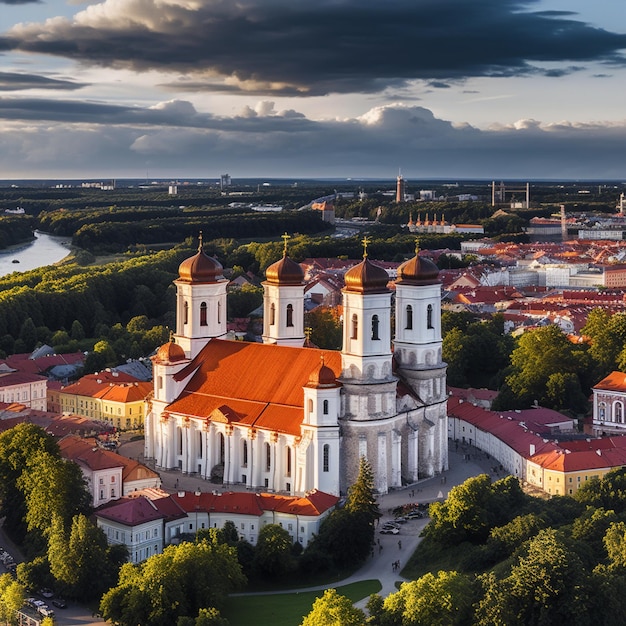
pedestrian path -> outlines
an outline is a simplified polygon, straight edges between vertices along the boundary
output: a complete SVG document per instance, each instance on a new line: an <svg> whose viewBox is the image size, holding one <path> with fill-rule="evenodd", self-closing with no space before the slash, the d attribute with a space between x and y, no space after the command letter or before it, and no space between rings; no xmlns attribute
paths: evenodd
<svg viewBox="0 0 626 626"><path fill-rule="evenodd" d="M464 482L468 478L486 472L495 480L504 474L496 474L495 462L484 453L468 444L449 442L449 469L439 475L421 481L378 497L378 502L382 515L379 525L394 518L392 511L395 507L410 503L429 503L445 499L451 488ZM401 572L421 540L420 534L429 519L411 520L402 526L400 535L382 535L377 531L373 554L359 570L349 577L332 585L336 587L365 580L379 580L382 587L379 594L384 597L397 591L397 585L406 580L401 576ZM176 471L159 470L163 489L173 493L179 490L192 491L210 491L223 488L208 481ZM143 441L133 441L120 445L119 453L143 462ZM290 593L292 589L268 592L244 593L236 595L256 595ZM329 585L320 585L292 591L324 591ZM224 488L230 491L245 490L244 486L229 485ZM364 609L367 598L355 605Z"/></svg>

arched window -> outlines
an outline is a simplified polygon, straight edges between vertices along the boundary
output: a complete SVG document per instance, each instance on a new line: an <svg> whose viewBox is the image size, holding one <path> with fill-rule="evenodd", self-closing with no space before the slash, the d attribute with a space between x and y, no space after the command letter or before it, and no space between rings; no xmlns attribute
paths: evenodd
<svg viewBox="0 0 626 626"><path fill-rule="evenodd" d="M624 421L624 417L623 404L620 402L616 402L615 405L615 422L618 423L623 423Z"/></svg>
<svg viewBox="0 0 626 626"><path fill-rule="evenodd" d="M270 308L270 318L269 322L271 326L274 326L275 324L275 304L273 303L271 303Z"/></svg>
<svg viewBox="0 0 626 626"><path fill-rule="evenodd" d="M308 401L308 411L309 413L313 413L313 401L314 400L310 399Z"/></svg>
<svg viewBox="0 0 626 626"><path fill-rule="evenodd" d="M225 456L225 442L224 435L223 433L219 433L218 437L219 449L219 462L220 464L224 464Z"/></svg>
<svg viewBox="0 0 626 626"><path fill-rule="evenodd" d="M352 327L351 338L353 339L357 339L358 337L358 318L356 314L352 314Z"/></svg>
<svg viewBox="0 0 626 626"><path fill-rule="evenodd" d="M410 330L413 328L413 309L411 305L407 305L405 313L406 313L406 320L405 329Z"/></svg>
<svg viewBox="0 0 626 626"><path fill-rule="evenodd" d="M208 322L207 321L207 306L206 302L202 302L200 306L200 325L203 326L207 326Z"/></svg>
<svg viewBox="0 0 626 626"><path fill-rule="evenodd" d="M185 301L183 305L183 324L188 324L189 306L187 301Z"/></svg>
<svg viewBox="0 0 626 626"><path fill-rule="evenodd" d="M323 472L329 472L329 464L330 448L329 444L325 444L323 447Z"/></svg>
<svg viewBox="0 0 626 626"><path fill-rule="evenodd" d="M163 378L162 376L158 376L157 381L157 387L158 389L162 389L163 387Z"/></svg>
<svg viewBox="0 0 626 626"><path fill-rule="evenodd" d="M177 430L177 455L182 455L183 441L183 435L182 428L178 427Z"/></svg>
<svg viewBox="0 0 626 626"><path fill-rule="evenodd" d="M287 476L291 476L291 468L292 452L290 447L286 447L286 474Z"/></svg>
<svg viewBox="0 0 626 626"><path fill-rule="evenodd" d="M217 305L217 323L220 324L221 324L221 302L218 302Z"/></svg>
<svg viewBox="0 0 626 626"><path fill-rule="evenodd" d="M329 410L329 401L325 399L323 402L323 414L326 415L328 414Z"/></svg>
<svg viewBox="0 0 626 626"><path fill-rule="evenodd" d="M266 471L270 471L271 467L271 448L269 443L265 443L265 447L266 467Z"/></svg>
<svg viewBox="0 0 626 626"><path fill-rule="evenodd" d="M372 320L372 331L371 336L372 340L379 340L379 320L378 315L373 315Z"/></svg>
<svg viewBox="0 0 626 626"><path fill-rule="evenodd" d="M432 320L433 312L433 308L431 304L429 304L427 308L427 328L429 329L433 329L433 318Z"/></svg>
<svg viewBox="0 0 626 626"><path fill-rule="evenodd" d="M293 321L293 306L292 304L288 304L286 308L286 326L288 327L292 327L294 326Z"/></svg>
<svg viewBox="0 0 626 626"><path fill-rule="evenodd" d="M606 417L606 406L604 403L600 403L599 408L599 418L600 420L604 420Z"/></svg>
<svg viewBox="0 0 626 626"><path fill-rule="evenodd" d="M243 466L247 466L248 462L248 446L247 441L243 440L242 445L242 464Z"/></svg>

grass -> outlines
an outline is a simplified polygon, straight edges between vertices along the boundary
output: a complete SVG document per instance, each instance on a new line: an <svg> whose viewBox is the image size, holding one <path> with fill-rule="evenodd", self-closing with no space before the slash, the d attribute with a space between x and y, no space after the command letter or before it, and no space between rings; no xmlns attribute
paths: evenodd
<svg viewBox="0 0 626 626"><path fill-rule="evenodd" d="M257 626L261 624L270 624L274 626L298 626L309 612L315 599L323 595L324 589L319 591L297 592L278 594L254 596L238 596L229 598L226 606L221 615L228 619L231 626ZM354 603L380 591L381 587L379 580L368 580L354 583L340 587L336 587L338 593L347 597Z"/></svg>

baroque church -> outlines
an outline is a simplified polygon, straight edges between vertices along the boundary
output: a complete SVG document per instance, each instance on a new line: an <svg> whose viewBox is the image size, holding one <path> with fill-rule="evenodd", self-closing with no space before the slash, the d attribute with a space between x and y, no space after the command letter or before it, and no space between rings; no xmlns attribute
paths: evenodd
<svg viewBox="0 0 626 626"><path fill-rule="evenodd" d="M208 479L222 478L224 484L241 484L249 488L300 495L315 489L337 495L345 494L358 475L360 456L366 457L372 466L376 490L381 494L443 471L448 468L446 366L442 359L440 285L437 266L418 254L399 267L395 287L395 316L392 316L392 293L387 272L367 258L367 239L363 261L346 272L343 293L343 342L341 351L305 347L304 304L304 272L288 255L286 240L283 258L267 269L264 283L263 343L226 340L227 283L220 263L204 252L201 240L197 254L181 263L176 281L176 331L171 341L162 346L153 358L154 392L145 417L145 457L154 461L157 468L174 469Z"/></svg>

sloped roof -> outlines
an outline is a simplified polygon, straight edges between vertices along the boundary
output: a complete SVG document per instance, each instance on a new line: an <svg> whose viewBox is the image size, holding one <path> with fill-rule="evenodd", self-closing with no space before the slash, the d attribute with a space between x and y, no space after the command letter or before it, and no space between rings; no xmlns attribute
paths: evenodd
<svg viewBox="0 0 626 626"><path fill-rule="evenodd" d="M99 509L96 513L97 516L106 519L128 526L137 526L147 522L164 519L168 516L158 508L155 503L146 497L140 497L129 499L122 499L116 502L114 505Z"/></svg>
<svg viewBox="0 0 626 626"><path fill-rule="evenodd" d="M227 513L260 516L266 511L273 511L297 515L310 516L319 516L336 505L340 498L336 496L315 490L303 496L287 496L275 494L244 492L180 492L171 496L188 514L197 511L220 513Z"/></svg>
<svg viewBox="0 0 626 626"><path fill-rule="evenodd" d="M58 442L61 454L65 458L85 466L92 471L98 471L123 467L122 457L104 450L98 447L94 439L83 439L73 435L69 435Z"/></svg>
<svg viewBox="0 0 626 626"><path fill-rule="evenodd" d="M326 366L338 377L341 371L341 354L337 351L291 347L267 344L228 341L212 339L200 352L192 362L175 375L176 380L181 381L192 375L181 395L168 407L167 411L191 416L240 423L260 428L299 435L303 414L303 389L307 384L312 372L317 371L322 355Z"/></svg>
<svg viewBox="0 0 626 626"><path fill-rule="evenodd" d="M626 373L618 371L613 371L613 372L596 384L593 389L608 391L626 392Z"/></svg>

